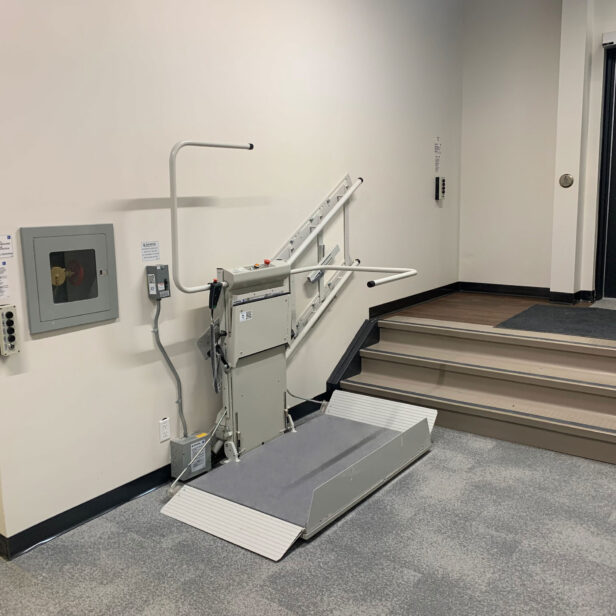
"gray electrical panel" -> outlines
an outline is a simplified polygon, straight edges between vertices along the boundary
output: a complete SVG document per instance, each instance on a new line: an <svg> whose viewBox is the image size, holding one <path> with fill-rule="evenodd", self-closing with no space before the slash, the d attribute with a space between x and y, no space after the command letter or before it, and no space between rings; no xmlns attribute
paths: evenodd
<svg viewBox="0 0 616 616"><path fill-rule="evenodd" d="M79 325L114 319L118 317L118 299L113 224L108 224L22 228L20 232L30 331L34 334Z"/></svg>

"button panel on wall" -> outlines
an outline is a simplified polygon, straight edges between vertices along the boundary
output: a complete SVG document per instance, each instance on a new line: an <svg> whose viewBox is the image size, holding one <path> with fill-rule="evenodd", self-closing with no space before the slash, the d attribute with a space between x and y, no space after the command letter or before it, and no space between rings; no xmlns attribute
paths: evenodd
<svg viewBox="0 0 616 616"><path fill-rule="evenodd" d="M7 356L16 353L20 351L20 342L17 331L16 322L16 309L14 305L2 305L0 308L0 355Z"/></svg>

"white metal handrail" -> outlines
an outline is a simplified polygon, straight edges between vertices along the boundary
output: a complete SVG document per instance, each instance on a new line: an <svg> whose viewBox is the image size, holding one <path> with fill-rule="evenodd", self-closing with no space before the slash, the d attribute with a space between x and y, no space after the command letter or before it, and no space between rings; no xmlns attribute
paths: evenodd
<svg viewBox="0 0 616 616"><path fill-rule="evenodd" d="M403 268L351 265L353 266L335 265L317 265L292 269L290 274L296 274L319 270L350 271L375 272L392 273L396 275L384 277L376 280L369 281L367 284L368 287L372 287L417 275L417 270L410 268Z"/></svg>
<svg viewBox="0 0 616 616"><path fill-rule="evenodd" d="M169 160L170 193L171 203L171 222L172 244L172 275L174 283L179 290L186 293L195 293L209 290L210 284L189 287L184 285L180 279L180 267L179 250L178 227L177 181L176 166L176 159L180 150L185 147L201 147L231 149L253 150L255 146L251 143L247 144L222 144L193 141L182 141L175 144L171 150Z"/></svg>
<svg viewBox="0 0 616 616"><path fill-rule="evenodd" d="M288 263L292 266L295 261L301 256L327 225L340 209L344 207L352 195L363 182L363 178L358 178L350 187L348 191L345 194L325 216L306 238L298 248L293 253L288 259ZM325 269L321 267L316 269Z"/></svg>
<svg viewBox="0 0 616 616"><path fill-rule="evenodd" d="M292 356L299 346L304 338L316 323L337 295L338 291L343 288L344 285L352 275L360 260L355 260L351 266L346 266L347 273L343 275L338 283L312 316L310 320L293 341L286 352L286 358L288 359ZM295 273L292 269L291 274ZM324 268L315 268L319 270Z"/></svg>

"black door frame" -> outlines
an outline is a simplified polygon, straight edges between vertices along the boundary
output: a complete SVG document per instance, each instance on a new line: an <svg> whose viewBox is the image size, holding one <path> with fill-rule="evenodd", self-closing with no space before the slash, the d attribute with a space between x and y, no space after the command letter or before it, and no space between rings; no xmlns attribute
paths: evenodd
<svg viewBox="0 0 616 616"><path fill-rule="evenodd" d="M615 114L616 84L616 48L608 48L605 53L601 142L599 177L599 186L597 240L595 262L595 299L600 299L604 296L605 280L605 268L607 244L607 234L610 196L612 159L616 154Z"/></svg>

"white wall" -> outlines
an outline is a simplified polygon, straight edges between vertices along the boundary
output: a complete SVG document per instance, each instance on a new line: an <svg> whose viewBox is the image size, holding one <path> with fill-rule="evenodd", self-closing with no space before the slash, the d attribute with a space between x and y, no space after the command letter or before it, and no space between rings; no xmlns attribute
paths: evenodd
<svg viewBox="0 0 616 616"><path fill-rule="evenodd" d="M593 1L563 0L562 7L558 101L554 185L551 272L550 289L554 292L574 293L579 287L579 277L576 272L581 249L581 224L584 205L585 179L584 166L585 162L588 128L589 93L592 38L592 23ZM565 174L570 174L575 181L568 187L560 187L559 178Z"/></svg>
<svg viewBox="0 0 616 616"><path fill-rule="evenodd" d="M347 171L366 179L352 206L353 252L366 263L416 266L422 274L415 279L368 291L363 283L368 275L359 275L292 361L289 386L308 396L324 391L325 379L368 312L367 307L457 280L458 263L458 198L461 84L458 0L372 1L228 1L98 0L93 2L10 0L3 4L0 62L3 90L0 106L2 210L0 233L13 233L21 226L112 222L115 226L121 317L115 322L29 337L20 256L11 261L11 282L25 340L22 355L0 362L3 403L0 408L1 533L8 536L168 463L168 444L158 444L158 419L174 414L174 386L153 345L151 330L152 307L144 294L144 275L138 247L141 239L161 240L163 262L169 261L167 156L173 142L187 138L256 143L254 152L182 152L179 190L185 195L208 196L181 212L187 284L197 284L213 276L215 266L248 263L271 255L290 232ZM184 296L175 291L164 305L160 332L184 380L188 418L191 429L208 427L219 405L209 386L208 368L193 345L208 323L204 296ZM449 197L440 208L433 202L433 140L437 134L442 139Z"/></svg>
<svg viewBox="0 0 616 616"><path fill-rule="evenodd" d="M464 50L460 248L460 279L477 282L542 286L563 292L594 289L604 55L602 33L616 31L616 4L611 0L569 0L561 41L561 0L467 0L463 3L464 25ZM571 172L575 179L574 190L561 189L557 183L560 173ZM565 54L563 72L566 81L558 81L561 43ZM557 145L556 126L559 109L562 116L562 134ZM571 37L588 37L573 50Z"/></svg>
<svg viewBox="0 0 616 616"><path fill-rule="evenodd" d="M464 4L462 162L460 243L460 280L476 282L548 287L550 282L553 188L558 87L561 0L466 0Z"/></svg>

